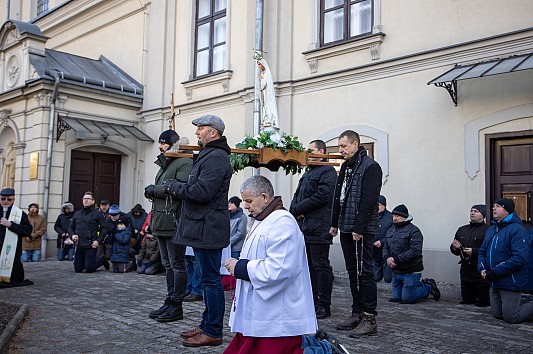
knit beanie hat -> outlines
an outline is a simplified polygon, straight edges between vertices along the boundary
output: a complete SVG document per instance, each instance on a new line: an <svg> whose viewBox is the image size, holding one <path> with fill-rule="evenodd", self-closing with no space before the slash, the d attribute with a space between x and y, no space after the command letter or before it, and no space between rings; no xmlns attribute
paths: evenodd
<svg viewBox="0 0 533 354"><path fill-rule="evenodd" d="M129 227L130 223L128 218L120 218L116 221L116 225L121 224L121 223L125 225L126 228Z"/></svg>
<svg viewBox="0 0 533 354"><path fill-rule="evenodd" d="M131 210L132 213L138 211L136 212L141 212L141 214L144 210L141 204L136 204Z"/></svg>
<svg viewBox="0 0 533 354"><path fill-rule="evenodd" d="M237 208L239 207L241 202L242 202L242 200L236 196L234 196L229 199L229 202L234 204Z"/></svg>
<svg viewBox="0 0 533 354"><path fill-rule="evenodd" d="M515 210L515 204L513 200L508 198L500 198L493 203L501 206L510 214L512 214Z"/></svg>
<svg viewBox="0 0 533 354"><path fill-rule="evenodd" d="M180 137L176 131L170 129L161 133L161 134L158 141L161 143L163 143L167 144L171 146L175 144L180 138Z"/></svg>
<svg viewBox="0 0 533 354"><path fill-rule="evenodd" d="M479 211L482 215L484 219L486 216L486 206L481 204L477 204L472 206L471 209L475 209Z"/></svg>
<svg viewBox="0 0 533 354"><path fill-rule="evenodd" d="M112 204L108 211L109 216L110 215L117 215L121 213L119 206L115 204Z"/></svg>
<svg viewBox="0 0 533 354"><path fill-rule="evenodd" d="M378 202L384 206L388 205L387 204L386 197L382 195L379 195L378 200Z"/></svg>
<svg viewBox="0 0 533 354"><path fill-rule="evenodd" d="M402 216L407 218L409 215L409 213L407 207L403 204L397 206L392 210L392 214Z"/></svg>

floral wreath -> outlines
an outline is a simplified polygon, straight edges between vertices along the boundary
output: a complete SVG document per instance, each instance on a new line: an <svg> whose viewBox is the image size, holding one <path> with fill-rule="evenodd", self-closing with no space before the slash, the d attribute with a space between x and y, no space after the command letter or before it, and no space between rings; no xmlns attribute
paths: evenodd
<svg viewBox="0 0 533 354"><path fill-rule="evenodd" d="M301 152L306 150L300 141L298 141L298 137L282 133L263 130L259 134L253 135L246 135L240 142L235 145L236 148L253 150L251 149L270 148L275 150L279 149L283 151L294 150ZM250 166L254 159L254 155L241 153L232 153L230 156L230 161L233 169L233 173L236 173L248 166ZM285 170L286 174L293 174L300 173L304 168L298 164L290 163L281 166Z"/></svg>

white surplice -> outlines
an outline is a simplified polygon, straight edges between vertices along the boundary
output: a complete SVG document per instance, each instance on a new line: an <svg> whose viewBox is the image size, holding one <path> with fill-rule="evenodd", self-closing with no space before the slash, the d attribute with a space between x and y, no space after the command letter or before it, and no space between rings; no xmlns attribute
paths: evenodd
<svg viewBox="0 0 533 354"><path fill-rule="evenodd" d="M232 331L241 333L245 336L258 337L281 337L308 334L315 334L317 327L312 291L306 254L304 238L293 216L287 210L278 210L273 212L261 222L256 220L250 229L250 233L245 240L241 253L241 259L248 259L247 269L250 281L237 279L234 302L231 309L229 323Z"/></svg>

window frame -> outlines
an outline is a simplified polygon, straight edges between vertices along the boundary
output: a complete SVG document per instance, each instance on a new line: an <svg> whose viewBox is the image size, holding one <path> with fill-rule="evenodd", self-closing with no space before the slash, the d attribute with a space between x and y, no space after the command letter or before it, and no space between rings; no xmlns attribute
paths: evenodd
<svg viewBox="0 0 533 354"><path fill-rule="evenodd" d="M227 15L228 1L226 1L226 7L222 10L215 12L215 4L216 0L209 0L210 6L209 14L199 19L199 11L200 9L199 4L200 0L196 0L195 23L195 33L194 52L193 79L205 77L225 71L223 66L220 70L214 71L213 67L214 63L214 52L217 47L226 46L226 53L227 51L227 36L228 22ZM223 18L226 18L226 37L224 41L216 44L214 44L215 34L215 22ZM209 42L208 46L200 49L198 47L199 38L198 35L198 29L204 24L209 24ZM198 53L208 51L208 72L198 76Z"/></svg>
<svg viewBox="0 0 533 354"><path fill-rule="evenodd" d="M350 10L352 5L366 1L367 0L343 0L343 4L332 7L325 11L325 4L326 0L320 0L319 9L319 47L325 47L332 46L366 37L373 34L374 20L374 13L375 7L374 0L369 0L371 8L370 12L370 20L371 22L369 31L354 36L350 36L351 21ZM324 40L325 31L324 27L325 23L325 14L339 9L343 9L344 22L343 23L343 35L341 39L325 43Z"/></svg>
<svg viewBox="0 0 533 354"><path fill-rule="evenodd" d="M36 5L36 15L37 17L42 15L46 13L50 10L50 0L37 0Z"/></svg>

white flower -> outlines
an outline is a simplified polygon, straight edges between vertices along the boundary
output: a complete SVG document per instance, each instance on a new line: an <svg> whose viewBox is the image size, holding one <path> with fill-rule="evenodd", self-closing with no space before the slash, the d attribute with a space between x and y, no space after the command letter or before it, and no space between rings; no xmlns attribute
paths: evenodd
<svg viewBox="0 0 533 354"><path fill-rule="evenodd" d="M282 138L280 134L276 133L275 133L270 136L270 139L273 143L278 144L282 141Z"/></svg>
<svg viewBox="0 0 533 354"><path fill-rule="evenodd" d="M263 148L264 146L264 144L258 141L256 145L257 145L257 148Z"/></svg>

